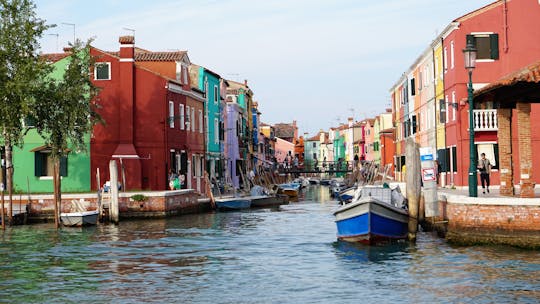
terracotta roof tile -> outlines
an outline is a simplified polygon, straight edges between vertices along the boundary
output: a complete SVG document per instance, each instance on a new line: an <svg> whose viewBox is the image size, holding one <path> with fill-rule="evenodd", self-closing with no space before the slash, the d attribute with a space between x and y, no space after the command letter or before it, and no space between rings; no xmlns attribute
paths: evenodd
<svg viewBox="0 0 540 304"><path fill-rule="evenodd" d="M120 36L119 39L119 43L124 44L134 44L135 41L134 36Z"/></svg>
<svg viewBox="0 0 540 304"><path fill-rule="evenodd" d="M71 54L67 53L51 53L49 54L41 54L40 57L41 58L50 63L54 63L69 56Z"/></svg>
<svg viewBox="0 0 540 304"><path fill-rule="evenodd" d="M540 60L519 70L509 74L494 82L474 92L474 97L479 96L494 90L501 87L514 85L519 82L540 83Z"/></svg>

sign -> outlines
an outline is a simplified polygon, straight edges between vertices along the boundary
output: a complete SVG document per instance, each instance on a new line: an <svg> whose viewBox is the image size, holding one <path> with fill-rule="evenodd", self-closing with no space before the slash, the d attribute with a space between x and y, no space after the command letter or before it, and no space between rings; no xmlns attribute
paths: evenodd
<svg viewBox="0 0 540 304"><path fill-rule="evenodd" d="M421 155L420 157L421 161L430 161L434 160L433 155L431 154L427 154L425 155Z"/></svg>
<svg viewBox="0 0 540 304"><path fill-rule="evenodd" d="M420 149L419 147L420 157L421 161L430 161L434 160L434 159L431 147L421 147Z"/></svg>
<svg viewBox="0 0 540 304"><path fill-rule="evenodd" d="M433 168L424 168L426 169L422 169L422 178L424 182L429 181L434 181L436 180L435 169Z"/></svg>

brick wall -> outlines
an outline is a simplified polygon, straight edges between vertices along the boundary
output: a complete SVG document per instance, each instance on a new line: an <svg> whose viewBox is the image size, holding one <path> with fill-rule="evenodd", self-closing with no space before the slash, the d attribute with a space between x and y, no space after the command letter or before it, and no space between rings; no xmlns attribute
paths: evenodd
<svg viewBox="0 0 540 304"><path fill-rule="evenodd" d="M511 119L512 109L497 109L498 129L499 157L500 179L500 194L504 196L512 196L515 194L513 178L512 153L511 124Z"/></svg>
<svg viewBox="0 0 540 304"><path fill-rule="evenodd" d="M540 248L540 199L510 198L502 197L474 198L463 196L447 196L441 195L439 202L440 216L434 221L442 221L446 223L445 230L447 239L452 242L461 243L488 243L505 244L533 248Z"/></svg>
<svg viewBox="0 0 540 304"><path fill-rule="evenodd" d="M532 159L531 136L531 127L530 120L531 104L518 102L516 105L517 118L518 132L518 136L520 172L520 183L521 187L520 194L521 197L534 197L534 185L532 177Z"/></svg>

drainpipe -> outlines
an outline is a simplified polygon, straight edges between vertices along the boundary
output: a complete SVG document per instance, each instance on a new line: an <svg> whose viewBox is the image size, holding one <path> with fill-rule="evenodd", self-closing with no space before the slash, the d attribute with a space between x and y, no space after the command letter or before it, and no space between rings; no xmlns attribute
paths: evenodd
<svg viewBox="0 0 540 304"><path fill-rule="evenodd" d="M503 5L503 25L504 43L503 50L506 54L507 53L509 49L508 42L508 11L507 2L508 1L504 0Z"/></svg>

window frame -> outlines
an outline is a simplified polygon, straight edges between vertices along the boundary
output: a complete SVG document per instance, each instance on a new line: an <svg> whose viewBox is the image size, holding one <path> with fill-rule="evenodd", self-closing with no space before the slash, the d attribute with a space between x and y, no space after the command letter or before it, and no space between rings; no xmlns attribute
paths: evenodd
<svg viewBox="0 0 540 304"><path fill-rule="evenodd" d="M96 62L94 65L94 80L97 81L104 81L111 80L111 62ZM98 78L98 67L104 66L106 65L107 67L107 72L108 78Z"/></svg>

